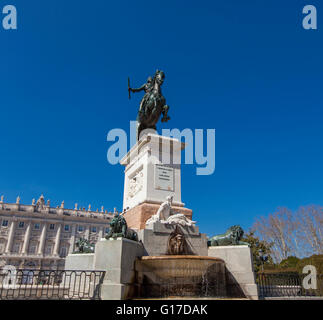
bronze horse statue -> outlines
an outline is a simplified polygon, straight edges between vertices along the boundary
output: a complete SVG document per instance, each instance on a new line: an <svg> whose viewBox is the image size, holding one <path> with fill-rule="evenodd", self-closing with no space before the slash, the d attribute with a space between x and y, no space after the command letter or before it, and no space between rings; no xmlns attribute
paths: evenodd
<svg viewBox="0 0 323 320"><path fill-rule="evenodd" d="M156 130L156 125L161 115L163 115L162 122L166 122L171 119L167 114L170 107L166 104L166 100L162 94L161 87L163 83L165 78L165 74L163 71L157 70L153 78L149 77L146 83L139 88L131 88L130 86L129 79L128 81L129 99L130 97L130 92L134 92L145 91L145 94L141 101L140 106L137 117L137 140L140 140L140 135L143 131L147 129L151 129Z"/></svg>

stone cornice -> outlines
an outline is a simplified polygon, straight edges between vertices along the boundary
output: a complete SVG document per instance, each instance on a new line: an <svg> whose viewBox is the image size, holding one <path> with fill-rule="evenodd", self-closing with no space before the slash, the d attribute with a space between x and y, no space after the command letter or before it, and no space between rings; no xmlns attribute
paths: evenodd
<svg viewBox="0 0 323 320"><path fill-rule="evenodd" d="M80 212L76 213L74 212L70 215L58 215L50 213L29 212L25 211L18 211L0 210L0 214L1 216L5 215L7 217L11 220L13 219L17 220L18 218L21 220L27 220L40 221L46 220L49 224L50 222L55 223L61 223L66 222L87 224L88 223L101 225L105 222L108 224L113 214L106 214L103 216L98 217L97 215L93 215L92 217L84 212Z"/></svg>

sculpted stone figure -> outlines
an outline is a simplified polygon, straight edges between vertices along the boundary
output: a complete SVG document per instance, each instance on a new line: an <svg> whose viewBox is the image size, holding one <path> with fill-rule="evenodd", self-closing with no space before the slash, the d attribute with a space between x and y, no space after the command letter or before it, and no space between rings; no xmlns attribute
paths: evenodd
<svg viewBox="0 0 323 320"><path fill-rule="evenodd" d="M175 234L169 238L168 245L168 254L173 255L179 255L183 254L184 248L184 236L181 234Z"/></svg>
<svg viewBox="0 0 323 320"><path fill-rule="evenodd" d="M106 236L105 238L107 239L112 238L116 238L121 237L129 239L134 241L138 241L138 237L137 233L133 230L128 228L127 225L125 218L121 215L117 215L115 216L114 216L110 223L110 228L109 232Z"/></svg>
<svg viewBox="0 0 323 320"><path fill-rule="evenodd" d="M158 221L165 224L170 224L186 226L194 226L196 222L189 219L183 214L180 213L172 214L172 210L171 207L173 199L173 196L167 196L166 201L162 203L157 212L157 213L147 220L146 225Z"/></svg>
<svg viewBox="0 0 323 320"><path fill-rule="evenodd" d="M141 101L137 117L138 126L137 127L137 140L141 139L140 138L140 134L143 130L148 129L152 129L156 130L156 125L161 115L163 115L162 122L166 122L171 119L167 114L170 107L166 104L166 100L162 94L161 87L163 83L165 78L165 74L163 71L157 70L154 76L147 79L147 83L138 88L130 88L129 78L128 83L129 99L130 97L130 92L134 92L145 91L145 94Z"/></svg>
<svg viewBox="0 0 323 320"><path fill-rule="evenodd" d="M167 196L166 199L166 201L161 204L157 212L154 216L151 217L151 221L150 220L150 219L146 222L149 223L152 221L166 221L169 217L171 214L171 208L173 197L171 196Z"/></svg>
<svg viewBox="0 0 323 320"><path fill-rule="evenodd" d="M190 250L185 238L185 236L182 232L178 226L177 225L175 229L170 235L168 241L167 254L170 255L183 255L192 254L191 250Z"/></svg>
<svg viewBox="0 0 323 320"><path fill-rule="evenodd" d="M36 204L36 208L39 209L44 209L45 205L45 200L43 195L43 193L37 201Z"/></svg>
<svg viewBox="0 0 323 320"><path fill-rule="evenodd" d="M240 241L243 236L244 232L242 228L238 225L237 225L230 227L226 232L226 233L214 236L208 239L208 246L220 246L239 245L246 245L250 246L248 243Z"/></svg>

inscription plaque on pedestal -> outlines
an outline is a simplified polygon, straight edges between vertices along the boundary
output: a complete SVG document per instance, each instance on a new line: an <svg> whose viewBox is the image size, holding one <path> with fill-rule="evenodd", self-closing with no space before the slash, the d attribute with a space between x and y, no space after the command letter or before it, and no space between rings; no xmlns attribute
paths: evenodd
<svg viewBox="0 0 323 320"><path fill-rule="evenodd" d="M170 167L158 164L156 164L155 167L155 189L161 190L174 191L174 169Z"/></svg>

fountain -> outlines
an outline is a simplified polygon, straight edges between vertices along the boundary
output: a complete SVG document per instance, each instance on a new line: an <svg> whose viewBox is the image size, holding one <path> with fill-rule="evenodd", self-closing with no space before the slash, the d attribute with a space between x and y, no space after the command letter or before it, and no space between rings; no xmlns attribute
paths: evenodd
<svg viewBox="0 0 323 320"><path fill-rule="evenodd" d="M206 234L200 232L196 222L192 220L192 210L186 207L181 198L181 155L186 145L181 139L160 135L155 131L158 118L163 115L162 122L166 122L170 119L168 115L168 107L161 92L161 86L164 82L165 74L157 69L154 77L149 77L149 81L143 86L137 89L131 88L128 80L129 97L131 92L145 91L138 113L137 141L119 163L125 167L124 176L123 209L120 215L116 214L111 221L109 234L96 243L94 254L76 255L69 255L66 260L66 268L90 268L107 272L101 287L101 299L128 299L142 297L192 296L197 297L225 297L233 294L237 297L237 287L247 297L257 299L258 295L252 268L252 258L250 248L240 241L241 233L235 227L224 235L211 238L209 246ZM192 183L191 188L196 188Z"/></svg>
<svg viewBox="0 0 323 320"><path fill-rule="evenodd" d="M205 256L185 255L165 255L163 256L144 256L136 260L135 265L136 274L137 274L136 280L138 288L138 296L147 298L156 297L182 296L201 297L226 297L225 264L223 260L217 258Z"/></svg>
<svg viewBox="0 0 323 320"><path fill-rule="evenodd" d="M234 225L224 234L212 237L208 247L208 239L192 219L192 210L185 208L181 201L180 164L181 151L184 146L179 140L148 133L128 153L121 162L125 167L124 210L120 215L116 214L111 221L110 232L96 243L94 254L68 255L65 269L74 270L73 268L107 271L101 287L101 298L106 300L115 299L184 297L217 298L242 298L257 299L258 295L252 267L252 254L250 248L241 241L242 231ZM171 159L175 164L160 162L164 159ZM172 148L166 148L170 143Z"/></svg>

